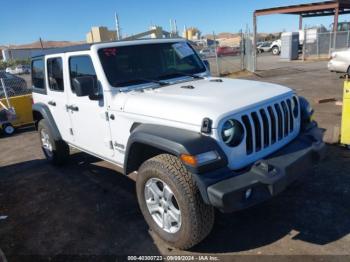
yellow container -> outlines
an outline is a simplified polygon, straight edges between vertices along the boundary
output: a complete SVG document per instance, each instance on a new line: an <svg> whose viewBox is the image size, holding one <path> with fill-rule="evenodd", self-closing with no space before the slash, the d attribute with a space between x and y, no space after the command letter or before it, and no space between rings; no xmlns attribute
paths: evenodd
<svg viewBox="0 0 350 262"><path fill-rule="evenodd" d="M14 107L16 114L16 120L12 121L11 124L16 127L21 127L19 126L27 125L33 123L32 108L32 96L33 95L29 94L27 95L17 96L9 98L10 104L10 105ZM3 104L7 105L6 99L2 99L0 100Z"/></svg>
<svg viewBox="0 0 350 262"><path fill-rule="evenodd" d="M341 130L341 143L346 145L350 145L350 81L347 79L344 83L343 102Z"/></svg>

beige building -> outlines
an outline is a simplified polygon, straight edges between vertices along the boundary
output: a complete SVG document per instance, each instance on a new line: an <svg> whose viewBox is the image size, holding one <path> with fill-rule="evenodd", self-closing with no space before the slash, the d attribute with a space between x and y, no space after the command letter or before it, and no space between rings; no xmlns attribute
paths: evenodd
<svg viewBox="0 0 350 262"><path fill-rule="evenodd" d="M99 27L92 27L90 31L86 35L86 39L87 43L104 42L111 41L115 41L116 39L116 31L114 30L108 30L108 28L106 27L101 26Z"/></svg>
<svg viewBox="0 0 350 262"><path fill-rule="evenodd" d="M199 40L201 35L200 31L196 28L194 27L186 28L185 26L183 33L183 37L191 41L195 40Z"/></svg>

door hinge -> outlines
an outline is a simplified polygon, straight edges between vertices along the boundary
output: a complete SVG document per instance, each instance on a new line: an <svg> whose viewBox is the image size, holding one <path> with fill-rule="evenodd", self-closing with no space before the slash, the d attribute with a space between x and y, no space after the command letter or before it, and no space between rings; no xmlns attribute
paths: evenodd
<svg viewBox="0 0 350 262"><path fill-rule="evenodd" d="M106 121L109 121L109 116L108 112L105 112L105 117Z"/></svg>
<svg viewBox="0 0 350 262"><path fill-rule="evenodd" d="M74 135L73 129L71 128L69 128L69 131L71 135Z"/></svg>

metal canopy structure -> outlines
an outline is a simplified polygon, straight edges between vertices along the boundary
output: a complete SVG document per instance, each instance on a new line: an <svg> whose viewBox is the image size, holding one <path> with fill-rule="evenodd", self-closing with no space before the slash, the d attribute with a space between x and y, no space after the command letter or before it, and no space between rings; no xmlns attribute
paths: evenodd
<svg viewBox="0 0 350 262"><path fill-rule="evenodd" d="M338 16L344 14L350 14L350 0L339 0L337 1L330 1L313 3L288 6L278 7L273 8L256 10L254 13L254 17L258 16L276 14L282 14L299 15L300 19L299 25L299 29L302 29L302 18L314 17L329 16L334 16L334 22L333 31L336 31L338 22Z"/></svg>
<svg viewBox="0 0 350 262"><path fill-rule="evenodd" d="M254 30L253 30L254 62L254 72L256 68L256 60L257 22L257 17L267 15L278 14L299 15L299 29L301 30L303 26L303 18L315 17L328 16L334 16L333 31L337 31L338 25L338 21L339 15L346 14L350 14L350 0L334 0L336 1L317 2L308 4L304 4L287 6L277 7L265 9L255 10L253 16L253 24Z"/></svg>

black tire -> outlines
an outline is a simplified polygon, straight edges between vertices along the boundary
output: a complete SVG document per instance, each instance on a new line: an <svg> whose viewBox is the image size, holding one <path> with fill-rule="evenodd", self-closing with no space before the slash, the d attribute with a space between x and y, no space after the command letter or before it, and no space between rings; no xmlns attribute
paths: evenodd
<svg viewBox="0 0 350 262"><path fill-rule="evenodd" d="M43 119L39 121L38 126L39 137L42 145L42 149L44 154L48 161L55 165L63 165L68 160L69 156L69 146L62 140L54 140L53 137L52 132L47 122L47 120ZM46 132L48 135L48 139L51 144L52 148L52 150L45 149L43 145L42 138L42 131Z"/></svg>
<svg viewBox="0 0 350 262"><path fill-rule="evenodd" d="M273 50L271 50L273 55L279 55L280 53L280 51L278 47L276 46L271 49Z"/></svg>
<svg viewBox="0 0 350 262"><path fill-rule="evenodd" d="M15 131L15 129L12 124L8 123L2 125L2 130L4 134L4 135L9 136L13 135Z"/></svg>
<svg viewBox="0 0 350 262"><path fill-rule="evenodd" d="M137 195L140 208L149 226L157 235L171 246L181 249L187 249L202 241L211 231L214 223L214 208L205 204L202 199L197 186L191 174L186 169L180 160L175 156L167 154L162 154L148 160L142 164L139 170L136 181ZM165 232L155 221L148 210L145 198L145 185L150 178L162 179L172 191L176 199L181 215L181 225L178 231L174 233Z"/></svg>

